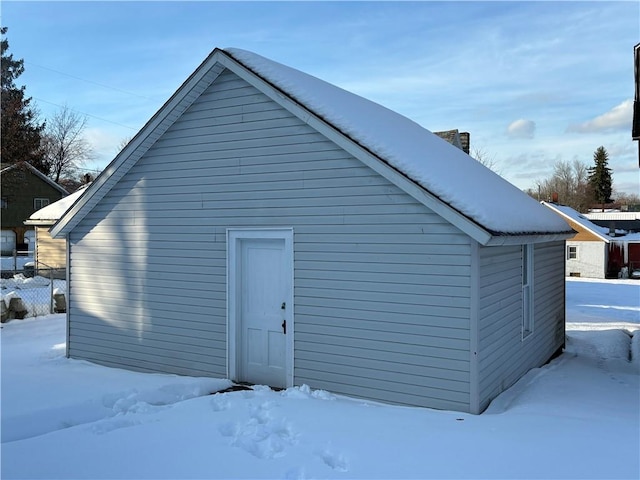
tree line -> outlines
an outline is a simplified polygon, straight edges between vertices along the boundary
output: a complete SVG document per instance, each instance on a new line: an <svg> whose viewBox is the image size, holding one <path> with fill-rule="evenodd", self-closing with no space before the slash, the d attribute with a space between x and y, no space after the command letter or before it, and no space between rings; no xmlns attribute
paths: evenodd
<svg viewBox="0 0 640 480"><path fill-rule="evenodd" d="M2 38L0 45L1 85L1 114L0 118L1 128L0 160L4 164L12 164L20 162L27 162L57 183L77 184L81 166L94 157L93 149L83 136L87 124L87 118L65 105L49 118L43 121L36 107L32 102L32 98L27 96L25 86L17 86L16 81L24 71L24 59L16 59L9 52L9 43L6 35L8 27L0 27Z"/></svg>
<svg viewBox="0 0 640 480"><path fill-rule="evenodd" d="M640 196L633 194L616 193L614 200L613 173L608 165L609 157L607 151L602 145L595 150L593 157L593 163L590 167L584 162L576 159L570 162L566 161L559 161L555 163L553 173L547 178L536 182L536 186L525 191L536 200L552 201L557 198L558 203L569 206L581 213L585 213L597 206L603 211L608 204L614 203L624 205L640 205Z"/></svg>

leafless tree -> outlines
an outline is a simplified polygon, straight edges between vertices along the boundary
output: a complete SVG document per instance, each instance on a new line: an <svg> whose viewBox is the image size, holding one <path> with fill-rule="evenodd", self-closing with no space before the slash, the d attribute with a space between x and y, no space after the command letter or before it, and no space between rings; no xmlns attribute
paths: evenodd
<svg viewBox="0 0 640 480"><path fill-rule="evenodd" d="M551 201L556 193L560 204L569 206L580 212L586 212L591 202L591 194L588 179L588 168L586 164L576 159L572 162L564 161L559 161L554 164L554 169L553 173L549 178L536 181L536 189L527 191L530 195L539 200Z"/></svg>
<svg viewBox="0 0 640 480"><path fill-rule="evenodd" d="M640 206L640 195L633 193L633 194L621 192L618 192L614 190L613 196L616 204L619 204L621 208L626 209L630 207L635 207Z"/></svg>
<svg viewBox="0 0 640 480"><path fill-rule="evenodd" d="M132 137L124 137L126 138L122 138L116 148L117 153L118 153L124 149L128 144L131 141Z"/></svg>
<svg viewBox="0 0 640 480"><path fill-rule="evenodd" d="M495 172L500 174L497 168L495 157L487 152L485 148L479 147L481 148L474 147L471 152L470 156L486 167Z"/></svg>
<svg viewBox="0 0 640 480"><path fill-rule="evenodd" d="M58 183L61 177L74 177L80 166L93 157L93 149L84 137L84 131L87 125L87 118L72 110L66 104L51 118L47 120L43 141L43 146L47 161L51 166L51 177Z"/></svg>

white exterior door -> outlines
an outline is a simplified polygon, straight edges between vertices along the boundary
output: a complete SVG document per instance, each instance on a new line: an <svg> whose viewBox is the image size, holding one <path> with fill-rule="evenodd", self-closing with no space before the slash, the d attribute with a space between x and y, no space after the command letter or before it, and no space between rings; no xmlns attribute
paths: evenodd
<svg viewBox="0 0 640 480"><path fill-rule="evenodd" d="M292 260L290 231L249 231L237 230L229 233L230 263L229 277L230 329L230 375L233 380L284 388L291 385L292 337Z"/></svg>

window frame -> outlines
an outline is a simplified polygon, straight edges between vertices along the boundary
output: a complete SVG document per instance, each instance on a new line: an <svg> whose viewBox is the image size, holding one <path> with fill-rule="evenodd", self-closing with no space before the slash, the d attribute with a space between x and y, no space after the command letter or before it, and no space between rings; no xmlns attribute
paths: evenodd
<svg viewBox="0 0 640 480"><path fill-rule="evenodd" d="M521 335L523 341L534 333L534 244L523 244L521 250L522 290L522 314Z"/></svg>
<svg viewBox="0 0 640 480"><path fill-rule="evenodd" d="M37 211L49 205L50 203L50 199L45 197L35 197L33 201L33 205L36 212ZM40 207L37 203L41 203Z"/></svg>
<svg viewBox="0 0 640 480"><path fill-rule="evenodd" d="M566 259L569 260L577 260L578 258L578 246L576 245L567 245Z"/></svg>

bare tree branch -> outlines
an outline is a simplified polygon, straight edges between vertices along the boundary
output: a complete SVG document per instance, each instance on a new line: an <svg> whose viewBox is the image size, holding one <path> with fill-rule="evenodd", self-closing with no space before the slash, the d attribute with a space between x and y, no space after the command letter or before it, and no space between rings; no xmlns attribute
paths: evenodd
<svg viewBox="0 0 640 480"><path fill-rule="evenodd" d="M78 168L93 157L93 149L84 137L84 131L87 125L87 118L80 115L65 105L51 118L47 121L45 133L43 139L43 145L47 161L51 166L51 176L57 182L63 177L73 177L77 172Z"/></svg>
<svg viewBox="0 0 640 480"><path fill-rule="evenodd" d="M546 179L536 181L536 190L528 190L527 193L531 196L540 200L552 201L556 193L560 204L569 206L580 212L586 212L590 204L591 194L588 178L588 166L576 159L572 162L564 161L559 161L554 164L554 170L552 176Z"/></svg>
<svg viewBox="0 0 640 480"><path fill-rule="evenodd" d="M470 156L486 167L499 174L500 174L497 168L497 164L495 160L495 156L488 153L486 149L482 148L474 147L472 151Z"/></svg>

